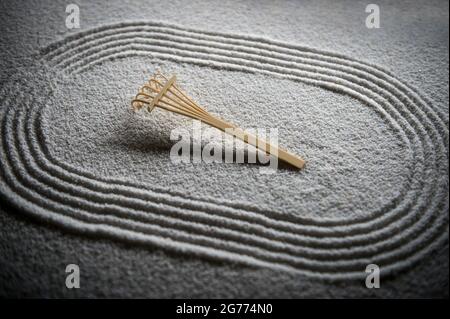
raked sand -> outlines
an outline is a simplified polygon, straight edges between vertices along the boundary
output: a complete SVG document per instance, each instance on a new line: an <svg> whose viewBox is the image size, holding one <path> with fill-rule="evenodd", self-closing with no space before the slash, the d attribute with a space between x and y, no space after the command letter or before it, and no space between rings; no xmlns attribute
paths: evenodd
<svg viewBox="0 0 450 319"><path fill-rule="evenodd" d="M370 30L364 26L364 5L345 2L285 3L273 8L269 2L252 6L246 1L219 5L195 2L187 7L174 1L165 6L112 3L81 4L81 30L67 32L64 25L64 4L43 4L38 8L28 8L28 22L20 25L18 11L10 6L4 9L11 14L1 22L6 34L2 41L3 69L1 95L0 192L5 206L1 222L3 247L0 261L4 278L2 292L20 295L64 296L69 293L58 288L57 269L68 263L77 263L86 269L86 291L74 292L80 296L140 296L161 297L184 296L274 297L393 296L441 296L448 293L448 3L382 4L382 29ZM179 85L208 111L243 127L279 128L279 144L307 159L307 167L300 171L281 166L276 174L261 175L257 164L175 164L169 159L171 129L192 126L190 120L158 110L147 117L130 112L130 102L137 90L157 68L168 74L177 74ZM364 288L365 267L372 262L380 266L385 290L378 292ZM37 280L34 268L42 268Z"/></svg>

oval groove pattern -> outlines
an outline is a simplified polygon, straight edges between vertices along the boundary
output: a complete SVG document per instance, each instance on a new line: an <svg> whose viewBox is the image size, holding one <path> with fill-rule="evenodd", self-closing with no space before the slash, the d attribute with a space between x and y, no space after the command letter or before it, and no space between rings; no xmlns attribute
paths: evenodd
<svg viewBox="0 0 450 319"><path fill-rule="evenodd" d="M18 78L9 82L1 91L1 193L22 211L66 228L159 247L206 258L299 272L312 276L335 279L363 277L366 264L377 263L384 273L391 273L411 266L448 238L448 123L443 112L434 106L428 98L383 68L339 54L258 37L195 30L160 22L141 21L102 26L71 35L42 49L42 59L50 70L40 81L41 85ZM118 178L101 177L53 157L48 147L43 118L46 102L53 94L48 84L52 72L69 74L86 72L97 65L116 59L136 56L150 56L156 59L250 73L259 73L316 86L349 95L377 112L406 148L405 159L409 172L408 180L399 186L398 195L374 211L358 218L307 218L299 216L287 216L245 205L219 200L192 198L163 188Z"/></svg>

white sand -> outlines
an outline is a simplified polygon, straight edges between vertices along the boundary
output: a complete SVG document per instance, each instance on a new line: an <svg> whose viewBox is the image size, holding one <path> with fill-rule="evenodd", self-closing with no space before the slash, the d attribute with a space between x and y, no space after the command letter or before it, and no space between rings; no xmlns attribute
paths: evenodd
<svg viewBox="0 0 450 319"><path fill-rule="evenodd" d="M104 237L145 248L126 252L139 269L132 272L137 279L165 266L140 264L137 255L152 254L172 265L173 271L162 276L184 278L180 268L186 263L201 264L204 271L220 286L234 278L248 278L255 268L258 288L228 288L227 296L278 296L281 290L286 297L372 294L360 286L366 264L378 263L392 290L387 295L416 295L406 277L420 271L421 263L436 254L448 255L448 14L439 2L430 5L404 4L401 11L385 4L381 30L369 30L364 27L364 5L318 3L302 6L286 3L273 15L270 5L231 4L220 6L195 3L187 9L173 2L163 9L152 5L139 10L114 3L81 6L83 16L81 33L56 34L65 27L57 18L39 25L37 12L30 12L30 26L20 25L28 41L18 44L12 29L4 37L6 61L2 94L1 192L14 210L65 230L50 237L65 237L68 230L95 238L79 245L86 248L101 245ZM188 164L177 166L169 161L170 130L180 124L189 126L188 120L159 111L145 119L129 112L129 102L138 88L157 68L178 75L180 85L207 109L244 127L279 127L281 135L280 144L308 159L307 168L301 172L284 168L274 175L261 175L256 165L228 164ZM448 285L448 264L431 265L439 280L426 284L424 295L436 294L440 287ZM180 280L182 289L172 295L185 296L192 294L192 283ZM146 295L167 297L172 287L162 279L157 281L163 292ZM217 289L196 286L198 296L219 295ZM18 47L27 60L7 53ZM45 18L58 7L39 8ZM125 286L119 295L133 295L132 288ZM122 250L113 242L105 245L115 252ZM300 290L293 282L308 284L309 290ZM10 15L7 26L16 25L15 14ZM117 264L114 252L104 258ZM263 278L270 278L280 283L270 286ZM339 279L325 285L319 278ZM347 294L339 288L342 282L350 288ZM24 249L18 242L11 251ZM412 13L422 8L420 19ZM187 19L186 9L197 19ZM115 273L102 275L116 279ZM115 295L107 287L105 295ZM137 291L145 292L145 284Z"/></svg>

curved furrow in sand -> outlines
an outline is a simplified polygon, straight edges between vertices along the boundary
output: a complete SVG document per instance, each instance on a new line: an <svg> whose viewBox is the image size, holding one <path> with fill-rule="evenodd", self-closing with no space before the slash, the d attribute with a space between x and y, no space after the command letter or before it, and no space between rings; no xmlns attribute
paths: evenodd
<svg viewBox="0 0 450 319"><path fill-rule="evenodd" d="M262 251L262 256L265 261L281 262L283 261L287 263L288 267L299 267L309 270L319 272L335 270L345 266L337 261L332 261L330 265L326 266L324 262L316 263L305 263L300 259L296 259L280 254L274 254ZM167 233L162 230L151 225L150 230L154 236L155 233L165 236L169 235L173 236L178 235L175 239L180 239L192 243L208 244L212 245L217 243L213 240L211 244L207 239L202 236L194 237L188 233L187 237L180 236L177 232L169 229ZM252 257L261 258L257 253L261 253L258 249L252 249L252 247L246 247L238 244L236 247L228 242L223 243L219 241L218 246L212 246L215 248L223 248L225 247L233 252L243 252ZM104 218L100 218L100 223L113 223L115 220L114 226L124 227L124 225L117 221L117 219L111 219L109 215ZM147 227L131 222L132 229L143 230L147 230ZM98 216L91 217L89 212L87 212L89 222L93 222L98 221ZM8 121L6 121L6 134L2 136L9 136L8 131L13 128L8 127ZM28 189L40 189L40 185L32 184ZM22 121L16 119L9 122L12 125L20 123ZM13 160L9 162L14 167L19 161ZM20 174L21 169L15 166L16 174ZM7 145L9 139L5 138L3 142ZM367 263L369 261L364 259L363 263ZM24 181L28 177L22 176ZM12 146L10 145L8 149L11 150ZM23 112L15 112L14 114L21 113ZM394 254L394 256L398 256L398 254ZM257 256L252 256L253 253ZM350 267L348 264L346 267Z"/></svg>
<svg viewBox="0 0 450 319"><path fill-rule="evenodd" d="M359 61L339 53L309 47L301 45L264 38L263 37L215 32L198 30L164 22L140 21L133 21L97 27L68 36L62 40L55 42L42 49L42 53L47 59L51 60L58 59L58 56L65 53L72 55L71 49L81 46L93 39L99 38L101 39L116 34L120 34L125 32L142 31L150 31L154 30L161 31L169 35L180 35L184 38L206 40L208 46L213 46L220 44L232 44L235 48L244 49L255 49L261 53L277 53L285 55L290 55L290 59L299 57L311 57L315 60L325 63L330 62L329 68L339 68L349 66L356 70L368 71L384 80L392 81L398 87L404 89L410 89L419 103L432 105L432 103L423 103L425 97L407 84L397 79L395 75L388 70L375 64ZM441 115L434 118L439 121L445 117L445 113L440 109L436 109L432 111ZM448 124L448 120L444 124Z"/></svg>
<svg viewBox="0 0 450 319"><path fill-rule="evenodd" d="M444 138L446 135L447 134L444 134Z"/></svg>
<svg viewBox="0 0 450 319"><path fill-rule="evenodd" d="M256 225L244 222L243 224L237 223L230 223L231 220L227 219L218 219L215 217L206 215L198 211L194 211L193 213L186 213L189 211L183 211L183 213L176 213L174 214L181 218L185 217L192 221L198 221L204 223L210 223L210 225L216 225L220 227L229 227L233 229L250 232L254 235L262 235L267 236L267 239L276 238L296 244L301 244L305 245L304 238L300 237L303 241L298 241L297 236L293 236L292 234L274 231L267 227L262 229ZM114 203L124 205L129 202L127 208L134 209L141 207L141 209L145 209L145 205L149 206L149 203L145 201L138 202L125 197L119 197L116 202L111 196L103 197L100 196L97 200L98 202L102 202ZM59 167L45 167L45 159L39 159L40 157L37 150L32 150L33 155L40 163L39 169L50 171L58 171ZM357 251L353 249L347 249L338 252L335 256L341 254L342 258ZM325 247L330 248L336 246L339 242L330 238L326 238L327 240ZM62 182L57 181L52 186L58 187L59 184L63 182L70 181L61 174L57 177L62 179ZM353 240L345 247L354 247L362 244L352 238ZM29 147L32 149L37 143L33 141L29 143ZM172 211L163 209L162 213L171 215ZM368 238L373 245L375 243L377 238ZM35 130L31 127L27 127L26 131L31 132ZM315 248L320 245L320 241L316 243L312 242ZM366 248L360 249L360 253L367 253ZM306 244L311 244L311 240L307 237ZM92 194L88 199L93 200L95 196ZM349 233L344 231L342 236L349 235ZM295 251L295 247L291 247L291 251ZM367 239L367 235L361 239ZM77 182L77 187L80 187ZM377 247L375 244L373 248Z"/></svg>
<svg viewBox="0 0 450 319"><path fill-rule="evenodd" d="M352 60L342 55L268 40L256 42L255 38L179 29L162 24L158 25L161 30L145 30L151 34L170 29L166 37L147 46L147 39L141 38L143 23L107 26L74 35L46 48L46 57L56 68L67 67L71 70L81 72L101 63L120 57L151 55L163 60L170 60L248 72L257 72L315 85L347 94L374 108L377 112L407 145L413 161L411 178L413 182L405 185L406 189L401 196L381 209L378 213L358 221L334 220L311 220L292 217L277 221L277 212L260 212L233 203L228 207L221 207L222 203L190 199L178 194L163 194L164 189L141 191L145 185L118 179L105 178L66 164L52 157L46 146L41 115L45 100L28 102L19 89L18 98L26 103L19 105L13 100L2 118L2 175L8 186L3 189L6 194L13 190L23 198L22 206L35 205L42 207L41 214L27 211L41 218L49 218L62 226L137 242L144 242L213 259L240 261L250 265L259 265L302 272L310 275L331 278L358 277L367 263L376 262L387 272L409 267L443 241L448 240L448 215L442 212L448 212L448 184L443 182L442 175L448 174L448 129L439 111L435 110L429 100L379 67ZM225 48L236 51L238 58L230 57ZM302 50L301 57L282 60ZM435 183L424 183L424 175L434 179ZM173 40L183 40L184 46L174 46ZM130 28L122 33L121 28ZM151 22L143 26L148 29ZM120 34L112 36L118 29ZM255 54L262 55L255 60Z"/></svg>
<svg viewBox="0 0 450 319"><path fill-rule="evenodd" d="M153 53L154 53L154 52L153 51ZM420 125L420 124L419 123L419 125Z"/></svg>

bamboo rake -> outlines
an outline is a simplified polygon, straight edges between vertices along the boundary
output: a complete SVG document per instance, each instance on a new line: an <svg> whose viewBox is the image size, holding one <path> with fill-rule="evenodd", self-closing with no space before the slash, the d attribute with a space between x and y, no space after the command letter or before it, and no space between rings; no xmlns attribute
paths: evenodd
<svg viewBox="0 0 450 319"><path fill-rule="evenodd" d="M248 133L234 125L212 115L202 108L183 92L175 83L177 77L173 76L169 79L160 73L156 73L148 82L141 87L138 93L132 101L132 106L135 111L141 110L145 105L150 113L155 107L159 107L168 111L180 114L201 121L227 133L269 154L277 157L281 160L297 168L302 169L306 162L300 157L274 145L270 144L266 141Z"/></svg>

